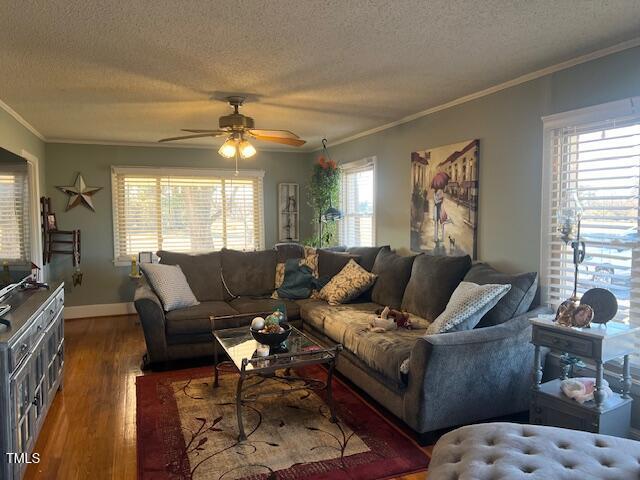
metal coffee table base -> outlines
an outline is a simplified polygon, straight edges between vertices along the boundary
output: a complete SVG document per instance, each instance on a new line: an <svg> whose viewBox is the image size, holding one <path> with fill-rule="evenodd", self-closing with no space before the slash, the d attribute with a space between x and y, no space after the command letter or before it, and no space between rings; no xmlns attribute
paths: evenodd
<svg viewBox="0 0 640 480"><path fill-rule="evenodd" d="M328 368L326 383L317 379L295 375L291 373L292 368L277 362L284 358L291 359L291 355L276 354L258 360L258 365L273 362L274 366L270 368L262 368L257 371L247 370L247 365L256 361L256 359L244 359L239 370L239 376L236 389L236 411L239 435L239 441L244 441L248 438L245 433L242 415L242 406L247 403L254 402L261 398L283 396L289 393L302 390L325 391L330 414L330 421L336 423L335 407L333 398L332 383L338 353L342 348L341 344L326 350L334 353L333 359L321 361L304 359L305 353L296 354L296 367L314 364L325 364ZM252 389L260 385L267 379L276 379L289 385L301 382L300 386L279 389L251 394L246 394ZM219 370L234 371L238 370L233 362L217 362L217 352L215 358L216 364L214 370L214 388L219 387ZM252 377L260 377L259 381L252 383L246 382ZM312 351L307 355L318 354ZM284 370L282 374L278 372Z"/></svg>

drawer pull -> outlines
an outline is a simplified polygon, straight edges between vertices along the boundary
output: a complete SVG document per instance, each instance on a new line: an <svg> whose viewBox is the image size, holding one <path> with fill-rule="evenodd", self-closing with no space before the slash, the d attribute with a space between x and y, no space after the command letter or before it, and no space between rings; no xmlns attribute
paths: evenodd
<svg viewBox="0 0 640 480"><path fill-rule="evenodd" d="M20 353L21 353L25 352L28 348L28 344L24 343L23 343L20 348Z"/></svg>
<svg viewBox="0 0 640 480"><path fill-rule="evenodd" d="M36 394L32 403L35 407L36 406L39 404L40 397L39 393L37 394Z"/></svg>
<svg viewBox="0 0 640 480"><path fill-rule="evenodd" d="M42 325L38 325L37 327L37 331L41 331L42 329Z"/></svg>
<svg viewBox="0 0 640 480"><path fill-rule="evenodd" d="M558 345L564 347L568 347L570 344L570 342L568 341L556 338L554 338L553 337L552 342L554 345Z"/></svg>

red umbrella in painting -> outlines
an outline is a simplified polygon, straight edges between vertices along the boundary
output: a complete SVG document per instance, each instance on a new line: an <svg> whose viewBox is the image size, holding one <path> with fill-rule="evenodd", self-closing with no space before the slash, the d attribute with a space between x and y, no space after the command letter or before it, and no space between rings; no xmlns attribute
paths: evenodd
<svg viewBox="0 0 640 480"><path fill-rule="evenodd" d="M431 188L435 190L444 190L450 179L448 174L444 172L438 172L433 178L431 184Z"/></svg>

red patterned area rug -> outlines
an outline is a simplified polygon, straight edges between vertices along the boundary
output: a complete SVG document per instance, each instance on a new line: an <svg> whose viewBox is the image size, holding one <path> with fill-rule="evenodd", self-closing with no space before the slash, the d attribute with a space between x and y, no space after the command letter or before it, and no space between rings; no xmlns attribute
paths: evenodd
<svg viewBox="0 0 640 480"><path fill-rule="evenodd" d="M139 480L276 480L368 480L390 478L426 470L430 459L422 449L339 380L334 378L333 388L338 423L331 423L329 411L321 392L306 390L287 391L292 384L271 378L258 384L259 377L253 377L254 391L286 390L282 396L265 397L243 406L244 427L248 437L245 442L237 442L238 429L235 412L236 373L221 373L219 387L213 388L212 367L201 368L154 374L138 377L136 383L138 476ZM325 380L326 372L319 367L310 367L296 372L304 376Z"/></svg>

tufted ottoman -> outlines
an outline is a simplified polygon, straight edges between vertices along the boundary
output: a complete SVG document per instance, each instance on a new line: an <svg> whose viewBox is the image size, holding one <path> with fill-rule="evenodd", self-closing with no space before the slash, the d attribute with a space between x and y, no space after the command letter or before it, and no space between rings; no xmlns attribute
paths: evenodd
<svg viewBox="0 0 640 480"><path fill-rule="evenodd" d="M461 427L441 437L434 448L428 475L428 480L495 480L542 479L547 480L582 479L640 480L640 442L609 436L552 427L503 423L489 423Z"/></svg>

